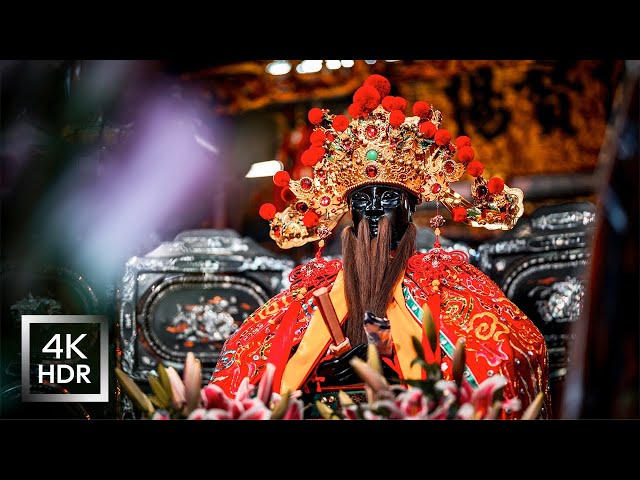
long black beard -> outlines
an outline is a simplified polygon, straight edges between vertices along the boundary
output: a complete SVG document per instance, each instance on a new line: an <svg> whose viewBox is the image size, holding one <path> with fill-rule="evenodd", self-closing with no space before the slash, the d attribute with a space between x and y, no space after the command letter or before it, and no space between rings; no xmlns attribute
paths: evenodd
<svg viewBox="0 0 640 480"><path fill-rule="evenodd" d="M397 282L404 273L408 259L415 253L417 229L414 224L410 223L393 256L390 255L390 245L392 233L391 225L387 217L380 219L378 236L370 240L369 226L367 221L360 221L356 237L352 226L345 228L342 233L342 250L345 294L349 313L344 330L352 346L367 342L363 321L365 312L369 311L379 317L386 317L386 309L392 299L393 289Z"/></svg>

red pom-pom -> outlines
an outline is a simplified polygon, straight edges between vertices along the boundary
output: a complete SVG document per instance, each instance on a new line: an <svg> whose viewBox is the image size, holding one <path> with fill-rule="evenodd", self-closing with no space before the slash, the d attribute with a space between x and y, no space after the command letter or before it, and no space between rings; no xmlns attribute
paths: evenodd
<svg viewBox="0 0 640 480"><path fill-rule="evenodd" d="M319 108L312 108L308 113L308 117L309 121L313 124L319 124L323 119L324 115L321 109Z"/></svg>
<svg viewBox="0 0 640 480"><path fill-rule="evenodd" d="M344 115L337 115L334 119L332 125L335 131L337 132L341 132L345 131L348 127L349 126L349 122L348 118ZM356 104L352 104L349 108L350 108ZM353 116L350 111L349 113L353 118Z"/></svg>
<svg viewBox="0 0 640 480"><path fill-rule="evenodd" d="M382 101L382 105L384 109L390 112L394 110L399 110L404 111L406 108L406 101L403 97L386 96Z"/></svg>
<svg viewBox="0 0 640 480"><path fill-rule="evenodd" d="M394 97L393 104L392 102L393 108L394 109L395 109L403 111L406 109L406 104L407 106L406 100L402 97Z"/></svg>
<svg viewBox="0 0 640 480"><path fill-rule="evenodd" d="M288 185L290 180L290 175L285 171L278 171L273 177L273 181L276 186L283 187Z"/></svg>
<svg viewBox="0 0 640 480"><path fill-rule="evenodd" d="M445 129L440 129L435 133L434 138L436 144L440 146L442 146L446 145L450 142L451 138L451 136L449 132Z"/></svg>
<svg viewBox="0 0 640 480"><path fill-rule="evenodd" d="M454 207L452 210L452 217L454 221L459 222L463 222L467 217L467 210L463 207L457 206L459 207Z"/></svg>
<svg viewBox="0 0 640 480"><path fill-rule="evenodd" d="M354 120L363 116L363 113L361 108L360 105L353 103L348 108L348 113Z"/></svg>
<svg viewBox="0 0 640 480"><path fill-rule="evenodd" d="M389 122L392 127L397 127L401 125L404 121L405 119L405 115L399 110L394 110L390 113Z"/></svg>
<svg viewBox="0 0 640 480"><path fill-rule="evenodd" d="M412 110L414 115L423 118L427 116L429 112L431 107L430 106L427 102L423 101L418 101L414 103Z"/></svg>
<svg viewBox="0 0 640 480"><path fill-rule="evenodd" d="M504 180L499 177L492 177L488 182L487 188L491 194L499 194L503 192L504 188Z"/></svg>
<svg viewBox="0 0 640 480"><path fill-rule="evenodd" d="M266 204L262 204L259 210L259 214L263 219L268 220L272 220L275 216L276 212L276 208L273 204L269 203L264 203Z"/></svg>
<svg viewBox="0 0 640 480"><path fill-rule="evenodd" d="M290 188L289 186L283 188L280 194L283 201L286 202L291 202L295 201L297 197L295 195Z"/></svg>
<svg viewBox="0 0 640 480"><path fill-rule="evenodd" d="M311 152L312 156L316 163L322 159L325 153L325 151L324 147L318 146L312 146L307 149Z"/></svg>
<svg viewBox="0 0 640 480"><path fill-rule="evenodd" d="M455 143L456 147L460 148L465 147L471 147L471 141L469 137L467 136L460 136L456 138Z"/></svg>
<svg viewBox="0 0 640 480"><path fill-rule="evenodd" d="M384 98L389 94L391 87L389 80L383 76L378 74L373 74L365 80L364 85L368 85L376 89L380 93L380 98Z"/></svg>
<svg viewBox="0 0 640 480"><path fill-rule="evenodd" d="M319 222L319 217L314 211L310 210L309 210L304 215L302 220L304 225L308 228L310 228L316 226Z"/></svg>
<svg viewBox="0 0 640 480"><path fill-rule="evenodd" d="M431 121L427 121L419 124L419 129L422 134L427 138L433 138L437 130L437 128Z"/></svg>
<svg viewBox="0 0 640 480"><path fill-rule="evenodd" d="M378 91L373 87L368 85L364 85L357 89L353 96L353 102L360 106L361 110L369 112L375 109L379 105L380 101L380 95Z"/></svg>
<svg viewBox="0 0 640 480"><path fill-rule="evenodd" d="M312 132L310 136L310 141L312 145L317 146L322 146L324 143L326 139L326 135L325 134L322 130L318 129Z"/></svg>
<svg viewBox="0 0 640 480"><path fill-rule="evenodd" d="M467 171L470 175L474 177L478 177L482 175L484 167L482 163L476 160L472 161L471 161L467 167ZM466 147L464 148L468 148L470 147Z"/></svg>
<svg viewBox="0 0 640 480"><path fill-rule="evenodd" d="M309 166L313 166L320 161L323 157L325 153L325 149L322 147L316 146L312 146L304 152L301 157L301 161L304 165Z"/></svg>
<svg viewBox="0 0 640 480"><path fill-rule="evenodd" d="M471 147L467 146L462 146L464 147L457 147L459 148L458 153L458 161L461 162L466 163L473 160L474 158L474 151Z"/></svg>
<svg viewBox="0 0 640 480"><path fill-rule="evenodd" d="M316 162L312 159L314 158L312 154L309 150L305 150L302 154L301 157L301 161L303 165L308 166L313 166Z"/></svg>
<svg viewBox="0 0 640 480"><path fill-rule="evenodd" d="M394 98L396 97L390 96L386 96L382 99L381 103L384 109L390 112L391 111L393 110L393 106Z"/></svg>

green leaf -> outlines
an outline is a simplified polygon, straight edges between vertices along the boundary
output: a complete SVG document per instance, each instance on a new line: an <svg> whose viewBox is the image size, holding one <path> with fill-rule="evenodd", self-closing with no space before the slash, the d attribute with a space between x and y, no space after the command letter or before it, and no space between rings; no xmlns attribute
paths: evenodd
<svg viewBox="0 0 640 480"><path fill-rule="evenodd" d="M409 385L417 387L422 389L422 388L430 385L432 383L427 380L419 379L404 379L403 382Z"/></svg>
<svg viewBox="0 0 640 480"><path fill-rule="evenodd" d="M425 353L422 345L420 341L417 337L413 336L412 335L411 339L415 350L417 355L417 358L413 361L411 365L418 360L420 360L424 361L425 359Z"/></svg>
<svg viewBox="0 0 640 480"><path fill-rule="evenodd" d="M502 386L494 391L492 398L492 402L503 402L504 400L504 386Z"/></svg>
<svg viewBox="0 0 640 480"><path fill-rule="evenodd" d="M482 213L474 209L469 209L468 208L467 213L469 217L473 217L477 216L481 214Z"/></svg>
<svg viewBox="0 0 640 480"><path fill-rule="evenodd" d="M171 394L164 390L164 389L158 378L151 374L149 374L148 379L150 386L156 398L156 400L160 403L159 407L164 409L168 409L171 404Z"/></svg>
<svg viewBox="0 0 640 480"><path fill-rule="evenodd" d="M416 358L411 362L410 366L411 368L414 364L418 364L423 370L427 371L430 365L430 364L425 361L424 359Z"/></svg>
<svg viewBox="0 0 640 480"><path fill-rule="evenodd" d="M427 373L427 379L432 381L435 382L441 379L442 379L442 373L439 365L437 364L427 364L427 366L425 369Z"/></svg>
<svg viewBox="0 0 640 480"><path fill-rule="evenodd" d="M431 349L432 353L435 353L438 343L438 334L431 310L426 303L423 307L423 314L422 319L423 323L423 327Z"/></svg>
<svg viewBox="0 0 640 480"><path fill-rule="evenodd" d="M463 374L465 366L466 360L466 355L465 348L466 340L464 337L460 337L457 341L453 358L452 367L452 372L455 383L459 386L462 384Z"/></svg>
<svg viewBox="0 0 640 480"><path fill-rule="evenodd" d="M116 377L122 388L137 408L144 413L147 417L151 417L154 413L155 409L151 401L129 376L126 375L120 368L116 367L115 369Z"/></svg>

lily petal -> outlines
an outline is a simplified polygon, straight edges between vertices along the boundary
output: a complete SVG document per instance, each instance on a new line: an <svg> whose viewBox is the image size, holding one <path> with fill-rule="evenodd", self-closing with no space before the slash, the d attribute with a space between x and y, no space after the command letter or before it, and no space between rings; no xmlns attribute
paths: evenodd
<svg viewBox="0 0 640 480"><path fill-rule="evenodd" d="M235 400L241 402L248 398L249 398L255 387L250 382L249 378L245 376L242 380L235 395Z"/></svg>
<svg viewBox="0 0 640 480"><path fill-rule="evenodd" d="M303 420L303 415L304 405L302 400L298 399L290 398L288 408L283 417L284 420Z"/></svg>
<svg viewBox="0 0 640 480"><path fill-rule="evenodd" d="M184 384L177 371L172 367L166 367L166 373L169 380L172 394L172 403L178 410L182 410L186 404L185 388Z"/></svg>
<svg viewBox="0 0 640 480"><path fill-rule="evenodd" d="M469 420L473 419L475 411L474 410L473 406L469 403L464 403L466 404L461 405L457 412L456 413L455 418L458 419L465 420Z"/></svg>
<svg viewBox="0 0 640 480"><path fill-rule="evenodd" d="M358 420L357 410L357 406L355 405L350 405L352 406L345 407L341 409L341 413L343 414L345 420Z"/></svg>
<svg viewBox="0 0 640 480"><path fill-rule="evenodd" d="M186 401L185 414L188 414L199 406L201 400L202 378L201 363L195 356L193 352L188 352L187 355L183 377Z"/></svg>
<svg viewBox="0 0 640 480"><path fill-rule="evenodd" d="M216 408L226 410L230 408L232 400L228 398L223 390L217 385L210 384L201 390L202 400L203 404L206 409L212 409Z"/></svg>
<svg viewBox="0 0 640 480"><path fill-rule="evenodd" d="M268 405L271 395L273 389L273 385L274 375L276 370L276 366L271 363L267 363L262 377L259 383L258 388L257 397L261 400L263 404Z"/></svg>
<svg viewBox="0 0 640 480"><path fill-rule="evenodd" d="M255 402L251 407L243 412L237 419L240 420L268 420L271 415L271 411L261 402Z"/></svg>
<svg viewBox="0 0 640 480"><path fill-rule="evenodd" d="M405 393L399 395L396 399L396 403L402 413L402 417L412 417L426 415L427 411L427 400L422 390L411 386Z"/></svg>
<svg viewBox="0 0 640 480"><path fill-rule="evenodd" d="M501 389L507 384L507 379L502 375L495 375L482 381L478 387L471 396L471 402L475 409L477 417L482 418L493 403L494 394Z"/></svg>
<svg viewBox="0 0 640 480"><path fill-rule="evenodd" d="M208 411L203 408L197 408L190 413L187 418L189 420L204 420L207 412Z"/></svg>
<svg viewBox="0 0 640 480"><path fill-rule="evenodd" d="M205 420L231 420L232 418L229 413L230 412L220 409L209 409L211 410L207 410L205 416Z"/></svg>

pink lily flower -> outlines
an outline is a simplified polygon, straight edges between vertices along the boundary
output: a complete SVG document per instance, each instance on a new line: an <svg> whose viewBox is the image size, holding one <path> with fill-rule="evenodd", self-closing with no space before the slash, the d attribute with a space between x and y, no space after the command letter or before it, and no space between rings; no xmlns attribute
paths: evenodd
<svg viewBox="0 0 640 480"><path fill-rule="evenodd" d="M218 385L210 384L205 387L201 390L202 402L206 410L217 409L228 410L231 406L232 400L228 398L222 389Z"/></svg>
<svg viewBox="0 0 640 480"><path fill-rule="evenodd" d="M513 398L508 398L503 401L502 404L502 408L507 411L510 410L514 412L519 411L522 409L522 403L520 399L515 397L511 397Z"/></svg>
<svg viewBox="0 0 640 480"><path fill-rule="evenodd" d="M466 403L462 405L457 411L454 419L465 420L470 420L474 418L475 411L473 407L470 403Z"/></svg>
<svg viewBox="0 0 640 480"><path fill-rule="evenodd" d="M345 420L358 420L357 410L357 406L355 405L351 405L347 407L343 407L341 410L342 415L343 414Z"/></svg>
<svg viewBox="0 0 640 480"><path fill-rule="evenodd" d="M495 393L506 385L507 381L505 377L501 375L495 375L484 380L473 392L471 396L471 403L475 410L475 418L483 418L493 404L493 398Z"/></svg>
<svg viewBox="0 0 640 480"><path fill-rule="evenodd" d="M428 412L428 406L427 399L422 390L411 386L410 388L396 397L395 404L401 412L403 418L409 419L412 418L424 418Z"/></svg>

